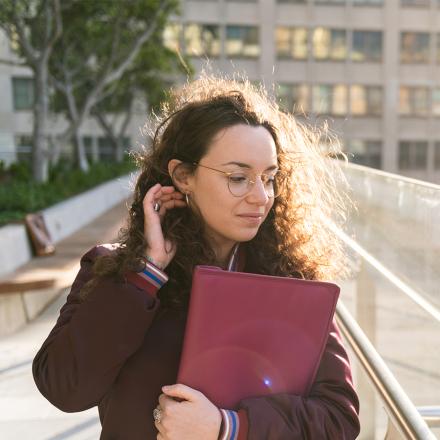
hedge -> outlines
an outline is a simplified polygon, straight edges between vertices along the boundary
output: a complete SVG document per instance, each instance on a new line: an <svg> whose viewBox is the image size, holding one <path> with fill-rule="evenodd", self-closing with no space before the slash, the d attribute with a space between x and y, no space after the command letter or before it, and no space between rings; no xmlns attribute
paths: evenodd
<svg viewBox="0 0 440 440"><path fill-rule="evenodd" d="M61 162L55 167L51 167L49 171L49 180L45 183L38 183L32 181L29 166L24 163L13 164L7 170L0 161L0 225L12 222L22 221L27 213L36 212L96 186L102 183L135 170L134 162L128 158L124 162L118 163L108 162L91 164L89 172L85 173L72 167L68 162Z"/></svg>

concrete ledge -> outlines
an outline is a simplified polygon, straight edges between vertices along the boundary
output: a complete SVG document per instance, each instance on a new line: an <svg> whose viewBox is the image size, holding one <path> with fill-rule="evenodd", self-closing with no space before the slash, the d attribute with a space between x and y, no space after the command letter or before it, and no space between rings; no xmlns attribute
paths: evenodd
<svg viewBox="0 0 440 440"><path fill-rule="evenodd" d="M44 217L53 241L57 243L74 233L130 196L131 192L130 184L131 174L103 184L42 211ZM60 288L35 291L29 291L18 293L0 295L0 337L13 333L40 314L59 294ZM31 260L33 256L29 239L24 225L13 224L0 228L0 277L12 272Z"/></svg>
<svg viewBox="0 0 440 440"><path fill-rule="evenodd" d="M121 201L127 198L131 194L130 183L130 175L109 181L79 195L57 204L43 211L44 218L50 234L54 242L56 243L70 235Z"/></svg>
<svg viewBox="0 0 440 440"><path fill-rule="evenodd" d="M41 211L54 243L56 243L70 235L91 221L129 196L131 192L130 183L132 174L129 174L105 183L46 209ZM14 225L5 226L0 228L0 277L9 273L31 260L32 256L31 245L24 225Z"/></svg>
<svg viewBox="0 0 440 440"><path fill-rule="evenodd" d="M4 275L13 271L18 267L29 261L32 257L32 251L25 227L23 225L15 224L0 227L0 276Z"/></svg>

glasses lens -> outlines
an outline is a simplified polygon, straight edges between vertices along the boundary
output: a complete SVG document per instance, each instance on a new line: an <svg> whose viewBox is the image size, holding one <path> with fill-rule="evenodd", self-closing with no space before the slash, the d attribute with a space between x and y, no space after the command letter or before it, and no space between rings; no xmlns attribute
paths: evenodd
<svg viewBox="0 0 440 440"><path fill-rule="evenodd" d="M244 173L234 173L229 176L228 183L230 192L235 196L240 197L244 195L248 192L250 180L249 176Z"/></svg>
<svg viewBox="0 0 440 440"><path fill-rule="evenodd" d="M246 195L251 189L251 182L256 181L257 177L251 178L251 176L245 173L234 173L229 176L228 182L229 188L232 195L239 197ZM273 175L266 175L262 174L261 177L267 196L272 198L279 196L282 190L282 178L279 174Z"/></svg>

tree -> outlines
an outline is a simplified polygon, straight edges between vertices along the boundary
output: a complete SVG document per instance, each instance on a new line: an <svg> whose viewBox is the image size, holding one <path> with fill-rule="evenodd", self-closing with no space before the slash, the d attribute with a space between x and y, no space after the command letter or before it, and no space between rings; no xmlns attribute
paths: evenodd
<svg viewBox="0 0 440 440"><path fill-rule="evenodd" d="M92 110L92 114L96 119L112 144L115 161L123 161L124 138L133 113L133 109L136 100L142 100L149 108L154 110L166 97L166 91L177 73L192 74L193 70L188 59L182 60L172 51L163 46L160 33L156 33L142 48L135 60L130 67L112 89L111 93L104 93L108 96L96 104ZM117 122L119 116L119 125Z"/></svg>
<svg viewBox="0 0 440 440"><path fill-rule="evenodd" d="M48 151L46 127L49 104L48 66L55 44L62 34L62 24L60 6L60 0L3 0L0 9L0 26L6 33L10 41L15 43L13 46L25 65L29 66L33 73L34 87L33 128L32 163L32 174L34 179L39 182L47 181L48 175Z"/></svg>
<svg viewBox="0 0 440 440"><path fill-rule="evenodd" d="M73 1L62 10L64 28L62 36L57 42L51 62L52 80L62 99L70 125L63 138L73 137L78 167L87 172L88 162L79 130L84 120L88 118L95 107L102 116L102 102L117 91L118 83L134 64L142 49L151 41L157 42L169 15L177 10L177 0L134 0L122 3L118 2L84 1Z"/></svg>

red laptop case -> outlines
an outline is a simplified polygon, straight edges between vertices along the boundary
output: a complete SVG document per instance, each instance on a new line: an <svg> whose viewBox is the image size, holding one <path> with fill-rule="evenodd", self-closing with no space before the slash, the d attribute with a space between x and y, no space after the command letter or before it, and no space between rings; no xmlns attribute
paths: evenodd
<svg viewBox="0 0 440 440"><path fill-rule="evenodd" d="M207 266L197 266L194 271L192 288L184 340L177 381L200 391L220 408L235 409L243 398L286 392L297 395L307 396L316 374L328 336L340 290L338 285L328 282L225 271L217 267Z"/></svg>

